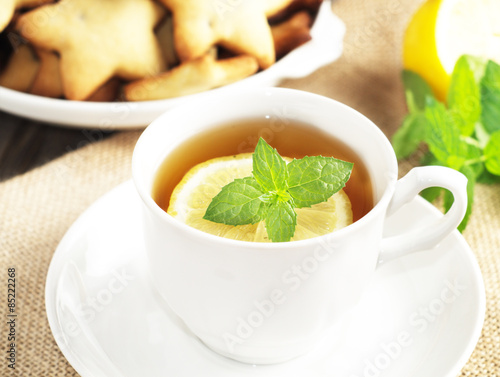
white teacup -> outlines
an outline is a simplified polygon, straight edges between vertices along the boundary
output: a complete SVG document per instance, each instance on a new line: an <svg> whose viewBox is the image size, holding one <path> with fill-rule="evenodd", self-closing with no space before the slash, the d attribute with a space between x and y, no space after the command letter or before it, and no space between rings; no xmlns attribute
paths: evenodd
<svg viewBox="0 0 500 377"><path fill-rule="evenodd" d="M143 201L145 242L153 280L159 293L193 333L209 347L220 354L248 363L276 363L304 354L315 344L324 332L355 305L381 260L386 261L415 251L431 248L457 227L464 215L467 203L466 178L456 171L442 167L416 167L402 179L397 180L398 169L395 154L387 138L371 121L351 108L328 98L296 90L271 88L219 95L170 110L156 120L146 129L136 145L133 158L133 180ZM276 115L277 110L283 116L310 124L342 140L362 158L370 174L375 204L371 211L353 224L330 234L306 240L280 243L253 243L222 238L196 230L171 217L156 204L151 195L153 182L159 165L172 150L197 133L235 120ZM385 218L413 198L423 189L432 186L445 187L453 193L455 200L451 210L441 218L421 229L389 238L382 237Z"/></svg>

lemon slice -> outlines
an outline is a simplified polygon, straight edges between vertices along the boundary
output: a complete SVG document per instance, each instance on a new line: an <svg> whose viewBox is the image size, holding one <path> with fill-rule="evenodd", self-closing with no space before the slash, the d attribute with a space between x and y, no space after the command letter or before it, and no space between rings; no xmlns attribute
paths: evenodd
<svg viewBox="0 0 500 377"><path fill-rule="evenodd" d="M461 55L467 54L500 62L500 0L428 0L417 11L408 25L404 38L403 47L403 67L421 75L430 85L439 99L445 101L450 79L455 63Z"/></svg>
<svg viewBox="0 0 500 377"><path fill-rule="evenodd" d="M167 213L184 223L205 232L226 238L248 241L261 242L269 242L264 221L254 224L234 226L216 223L203 219L205 212L213 197L219 193L222 187L236 179L250 176L252 172L252 159L251 154L240 154L235 156L222 157L209 160L199 164L190 169L173 191ZM329 233L342 228L352 223L352 212L350 200L342 189L325 202L314 205L309 208L295 209L297 216L297 226L292 241L306 239Z"/></svg>

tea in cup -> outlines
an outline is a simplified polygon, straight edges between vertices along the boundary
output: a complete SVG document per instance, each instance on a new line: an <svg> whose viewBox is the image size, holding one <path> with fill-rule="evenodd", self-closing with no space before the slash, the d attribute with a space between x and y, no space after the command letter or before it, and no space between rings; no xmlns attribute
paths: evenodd
<svg viewBox="0 0 500 377"><path fill-rule="evenodd" d="M314 346L325 332L354 307L381 261L385 261L434 246L456 228L464 216L467 203L466 178L455 170L436 166L415 168L399 181L396 157L389 141L371 121L351 108L328 98L292 89L268 88L216 95L172 109L153 122L140 137L133 155L133 180L143 203L145 244L153 281L160 295L198 338L215 352L242 362L265 364L282 362L304 354ZM242 153L251 153L260 136L283 156L291 159L314 155L329 156L354 163L352 173L344 189L352 208L352 223L315 237L284 242L255 242L221 236L195 228L167 213L175 188L190 169L215 158L226 159ZM404 234L384 238L382 234L386 217L414 198L423 189L432 186L443 187L451 191L455 199L452 208L436 222ZM232 231L238 233L238 225Z"/></svg>

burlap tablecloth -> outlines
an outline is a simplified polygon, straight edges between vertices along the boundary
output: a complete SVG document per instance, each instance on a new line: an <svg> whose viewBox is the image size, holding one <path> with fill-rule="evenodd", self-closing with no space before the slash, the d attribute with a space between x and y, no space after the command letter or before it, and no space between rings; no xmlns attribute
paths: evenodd
<svg viewBox="0 0 500 377"><path fill-rule="evenodd" d="M18 349L16 370L12 375L27 376L77 376L60 352L51 334L46 317L44 302L44 287L48 266L57 244L75 219L97 198L118 184L130 178L130 163L133 147L140 132L122 132L110 138L70 153L40 168L0 184L0 248L1 272L6 282L6 267L15 267L17 272ZM389 136L396 130L406 110L399 75L401 67L401 39L404 28L412 13L419 5L420 1L408 0L340 0L333 3L334 10L347 24L344 55L341 59L319 70L307 78L284 82L282 86L296 88L321 94L348 104L372 119ZM464 235L479 261L486 287L487 305L486 318L481 338L472 356L463 369L462 376L500 376L500 187L480 185L476 189L474 211L469 226ZM5 285L1 302L2 324L2 356L7 342L6 306L4 298L7 290ZM0 375L10 375L5 358L1 358ZM402 173L409 168L410 162L401 164Z"/></svg>

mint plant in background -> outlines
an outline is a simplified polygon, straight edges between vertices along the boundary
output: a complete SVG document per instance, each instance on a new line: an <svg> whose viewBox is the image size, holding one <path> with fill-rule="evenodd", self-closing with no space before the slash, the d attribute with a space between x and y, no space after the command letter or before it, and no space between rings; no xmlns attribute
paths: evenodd
<svg viewBox="0 0 500 377"><path fill-rule="evenodd" d="M427 144L427 151L420 163L427 165L442 165L458 170L468 178L468 195L469 201L466 215L459 227L460 232L465 229L472 210L474 189L475 183L500 183L500 65L492 61L483 61L477 58L465 55L457 61L452 74L446 104L440 102L435 98L429 85L416 73L409 71L403 71L402 75L405 88L405 94L409 112L402 125L392 138L392 143L398 159L404 159L412 155L422 143ZM454 200L450 192L441 188L430 188L422 192L422 196L431 202L443 195L444 210L448 211Z"/></svg>

